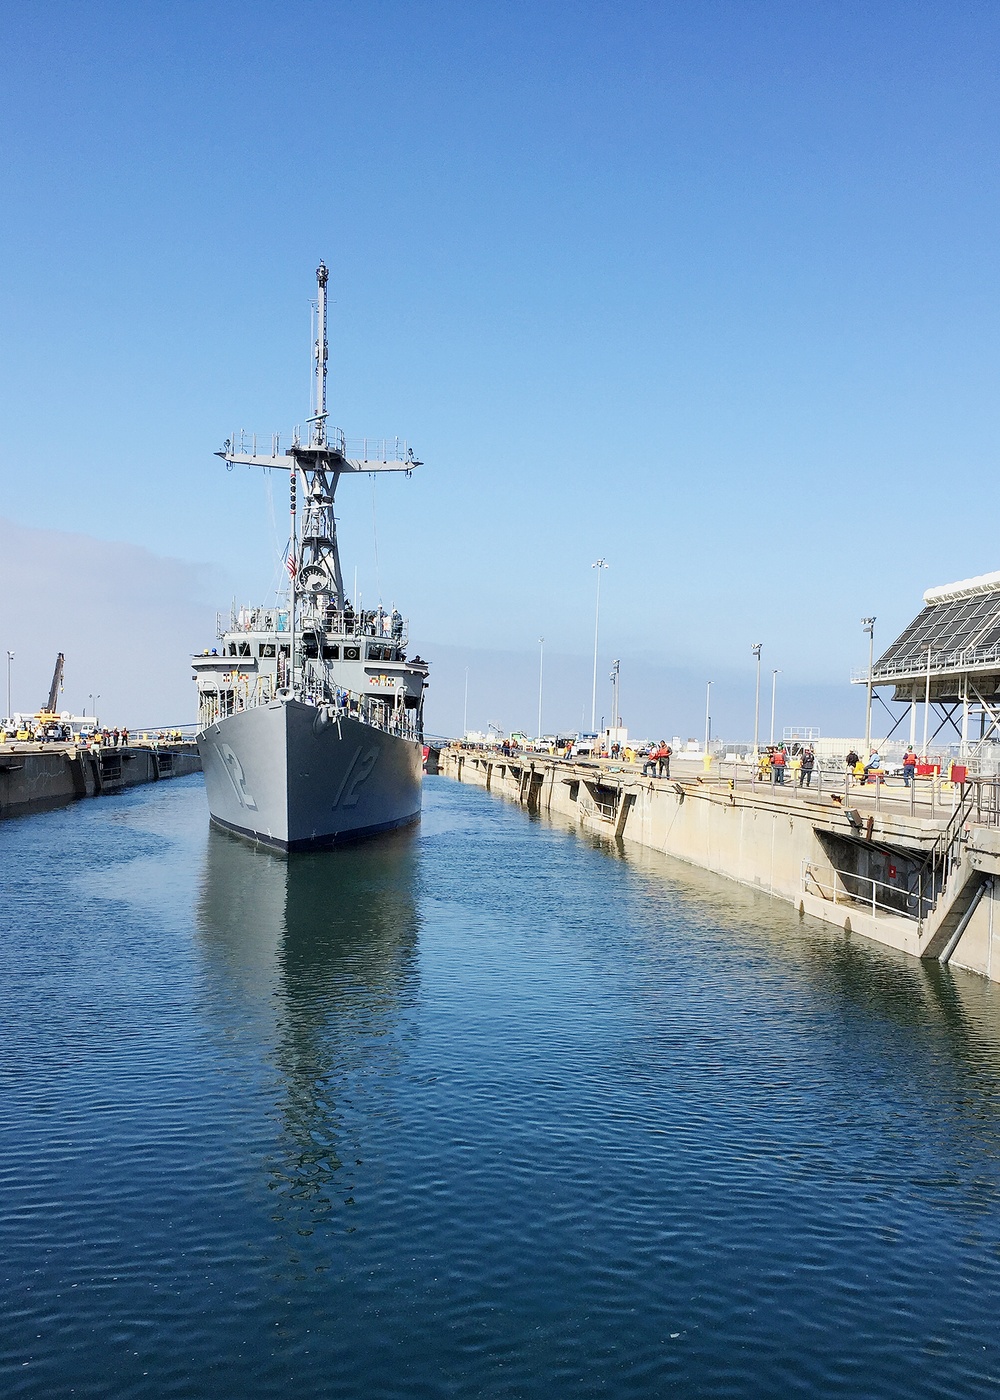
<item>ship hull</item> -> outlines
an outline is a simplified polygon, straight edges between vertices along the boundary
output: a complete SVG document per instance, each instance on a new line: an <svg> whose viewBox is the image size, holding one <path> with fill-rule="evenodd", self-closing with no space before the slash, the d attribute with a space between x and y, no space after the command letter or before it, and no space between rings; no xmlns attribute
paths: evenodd
<svg viewBox="0 0 1000 1400"><path fill-rule="evenodd" d="M331 712L289 700L245 710L214 723L198 735L210 813L215 824L281 851L327 849L403 826L420 818L422 744L367 725L354 718L329 719Z"/></svg>

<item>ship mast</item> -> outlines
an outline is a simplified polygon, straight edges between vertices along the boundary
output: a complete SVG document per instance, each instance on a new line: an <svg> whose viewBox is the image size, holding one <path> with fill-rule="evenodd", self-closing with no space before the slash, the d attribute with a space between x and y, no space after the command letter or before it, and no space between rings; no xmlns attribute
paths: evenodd
<svg viewBox="0 0 1000 1400"><path fill-rule="evenodd" d="M327 288L329 272L322 260L317 270L317 328L314 346L314 411L308 420L307 442L301 442L297 432L287 453L278 451L278 440L274 437L270 454L257 453L255 437L249 445L245 434L229 439L217 454L228 463L290 471L292 529L289 551L292 578L290 605L293 677L296 673L296 631L312 622L318 623L330 602L342 613L345 599L333 504L341 474L404 471L408 474L420 463L405 444L372 443L373 452L369 459L368 439L361 459L348 459L343 435L338 428L328 432L326 397L328 352L327 329ZM296 485L301 474L303 497L301 529L296 530Z"/></svg>
<svg viewBox="0 0 1000 1400"><path fill-rule="evenodd" d="M328 279L328 269L322 260L317 270L318 301L317 310L317 337L314 348L315 368L315 412L311 437L314 446L326 445L326 388L328 355L326 290Z"/></svg>

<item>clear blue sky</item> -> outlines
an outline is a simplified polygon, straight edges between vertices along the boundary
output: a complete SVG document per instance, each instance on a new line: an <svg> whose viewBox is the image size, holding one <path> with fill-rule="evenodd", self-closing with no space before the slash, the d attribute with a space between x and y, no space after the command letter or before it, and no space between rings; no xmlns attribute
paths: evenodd
<svg viewBox="0 0 1000 1400"><path fill-rule="evenodd" d="M225 471L211 454L235 424L269 435L302 420L308 408L308 304L319 257L332 267L332 417L350 434L402 434L427 463L412 480L377 484L380 588L409 614L414 645L441 664L435 727L461 722L460 679L485 651L520 656L523 678L469 723L534 724L531 666L539 634L553 650L551 725L576 724L589 690L594 558L606 555L601 676L618 655L641 729L700 733L705 678L719 680L716 731L745 735L752 720L751 641L798 699L783 719L844 731L862 703L843 679L867 658L859 618L873 611L884 644L915 612L924 587L999 567L993 489L998 433L998 7L994 4L231 4L4 6L0 47L3 217L0 221L0 514L22 526L78 532L204 566L205 607L266 591L274 568L269 502L259 479ZM368 479L341 487L345 567L373 597L372 496ZM21 596L3 598L8 630L33 610L29 579Z"/></svg>

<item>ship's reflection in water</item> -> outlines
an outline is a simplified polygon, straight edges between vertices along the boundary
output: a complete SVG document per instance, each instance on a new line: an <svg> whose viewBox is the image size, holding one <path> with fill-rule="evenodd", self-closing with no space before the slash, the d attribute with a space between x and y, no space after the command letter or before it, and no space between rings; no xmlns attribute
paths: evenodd
<svg viewBox="0 0 1000 1400"><path fill-rule="evenodd" d="M222 984L232 1016L224 1015L224 1033L271 1047L263 1071L276 1081L263 1087L281 1122L277 1145L271 1123L264 1150L270 1189L275 1192L273 1218L294 1225L300 1234L309 1234L321 1218L352 1203L353 1178L363 1155L361 1124L389 1108L394 1082L403 1058L403 1041L417 985L416 833L398 832L343 852L281 858L213 829L209 836L198 902L198 922L216 1001ZM383 1105L371 1103L372 1095L382 1095Z"/></svg>
<svg viewBox="0 0 1000 1400"><path fill-rule="evenodd" d="M183 780L40 821L9 824L0 1016L4 1029L4 1211L0 1234L8 1296L0 1385L3 1395L257 1398L466 1396L638 1400L653 1396L874 1396L887 1400L996 1394L996 1296L1000 1287L1000 985L916 962L808 919L762 894L638 848L600 847L462 784L429 783L420 830L340 853L283 860L206 829L202 793ZM62 879L53 881L52 850L62 844Z"/></svg>

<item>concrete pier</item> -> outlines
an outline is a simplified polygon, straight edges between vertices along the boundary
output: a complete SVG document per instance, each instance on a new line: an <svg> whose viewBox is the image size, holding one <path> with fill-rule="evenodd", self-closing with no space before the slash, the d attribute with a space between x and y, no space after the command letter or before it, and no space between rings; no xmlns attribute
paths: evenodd
<svg viewBox="0 0 1000 1400"><path fill-rule="evenodd" d="M161 745L131 745L126 748L103 747L91 749L63 744L15 744L0 745L0 817L19 815L63 805L81 798L105 795L134 786L201 771L201 759L193 742Z"/></svg>
<svg viewBox="0 0 1000 1400"><path fill-rule="evenodd" d="M634 842L716 872L790 902L848 934L861 934L917 957L948 961L1000 980L1000 844L1000 787L971 782L947 792L926 786L919 799L906 788L846 787L828 782L826 789L777 787L749 781L745 771L703 773L681 761L670 778L642 777L640 770L605 761L573 762L530 753L515 755L450 746L441 751L440 773L455 780L474 783L532 810L568 818L584 830L618 841Z"/></svg>

